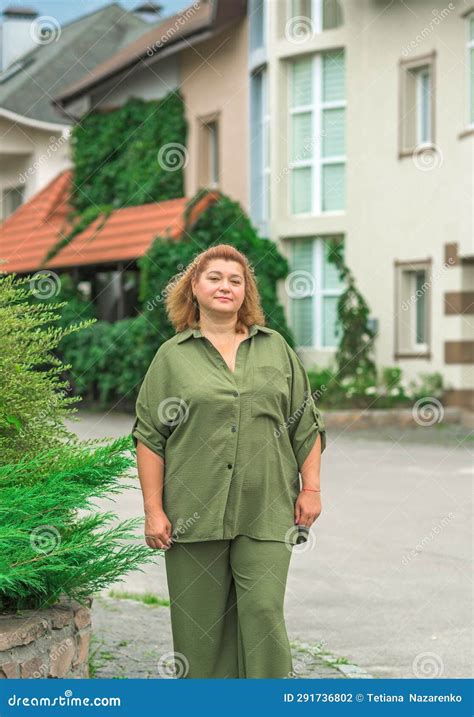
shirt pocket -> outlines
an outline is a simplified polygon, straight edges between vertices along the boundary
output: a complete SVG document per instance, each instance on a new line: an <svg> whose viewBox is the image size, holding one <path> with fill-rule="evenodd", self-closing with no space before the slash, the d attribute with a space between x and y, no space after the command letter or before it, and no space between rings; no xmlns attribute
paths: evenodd
<svg viewBox="0 0 474 717"><path fill-rule="evenodd" d="M291 375L272 365L261 365L253 369L251 402L251 414L254 418L263 416L270 417L278 421L282 421L288 412L290 397L290 387Z"/></svg>

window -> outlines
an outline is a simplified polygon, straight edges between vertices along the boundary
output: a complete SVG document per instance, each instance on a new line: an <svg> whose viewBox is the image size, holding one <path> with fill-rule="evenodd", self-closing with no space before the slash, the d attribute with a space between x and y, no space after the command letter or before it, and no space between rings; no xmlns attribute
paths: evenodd
<svg viewBox="0 0 474 717"><path fill-rule="evenodd" d="M429 144L431 140L430 113L431 92L430 87L430 75L429 68L423 68L416 72L417 86L417 145L424 144Z"/></svg>
<svg viewBox="0 0 474 717"><path fill-rule="evenodd" d="M252 218L255 224L262 234L266 234L268 230L268 222L270 210L270 141L269 137L270 127L270 121L268 97L268 79L267 70L264 68L251 76L250 91L250 114L251 120L250 135L250 161L251 183L251 196L250 201Z"/></svg>
<svg viewBox="0 0 474 717"><path fill-rule="evenodd" d="M200 118L199 123L200 131L198 181L199 186L215 188L219 183L220 165L218 120L216 116L205 118Z"/></svg>
<svg viewBox="0 0 474 717"><path fill-rule="evenodd" d="M432 55L400 62L400 83L399 156L411 155L415 149L426 146L432 147L434 143L434 52Z"/></svg>
<svg viewBox="0 0 474 717"><path fill-rule="evenodd" d="M322 53L292 61L290 68L290 156L289 160L290 174L290 214L316 214L345 210L345 119L346 113L344 52L340 50Z"/></svg>
<svg viewBox="0 0 474 717"><path fill-rule="evenodd" d="M297 345L318 348L336 348L341 338L341 331L337 316L337 305L338 299L344 288L335 265L329 259L334 240L341 241L341 238L316 237L314 238L292 240L290 259L291 273L289 279L290 312L292 327Z"/></svg>
<svg viewBox="0 0 474 717"><path fill-rule="evenodd" d="M341 3L337 0L287 0L287 20L285 28L285 34L291 42L292 37L299 40L304 39L304 34L309 38L315 34L325 30L333 29L342 25L343 20Z"/></svg>
<svg viewBox="0 0 474 717"><path fill-rule="evenodd" d="M23 204L24 200L24 185L20 185L3 190L3 219L5 219L13 213L17 208Z"/></svg>
<svg viewBox="0 0 474 717"><path fill-rule="evenodd" d="M430 264L425 262L417 262L413 263L396 263L396 354L400 357L410 357L416 355L426 355L429 350L429 309L431 288L429 279L430 271Z"/></svg>
<svg viewBox="0 0 474 717"><path fill-rule="evenodd" d="M468 77L468 125L474 125L474 12L471 12L467 18L468 29L467 50L468 55L467 59Z"/></svg>
<svg viewBox="0 0 474 717"><path fill-rule="evenodd" d="M257 49L265 47L266 41L266 37L265 27L266 21L265 4L265 0L249 0L248 13L250 32L249 44L251 52Z"/></svg>

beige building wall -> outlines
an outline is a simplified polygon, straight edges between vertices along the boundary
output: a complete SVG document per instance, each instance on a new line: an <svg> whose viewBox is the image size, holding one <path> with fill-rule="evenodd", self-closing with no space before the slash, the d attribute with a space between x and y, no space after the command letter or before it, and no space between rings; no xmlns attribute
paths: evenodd
<svg viewBox="0 0 474 717"><path fill-rule="evenodd" d="M338 29L326 30L299 44L285 39L286 2L267 2L269 32L267 46L270 99L273 115L271 137L271 159L272 167L270 235L289 256L289 243L296 237L335 234L344 234L346 259L380 329L376 344L376 359L378 367L400 365L406 379L416 378L422 372L440 371L457 402L473 406L474 376L472 358L474 343L474 315L468 299L474 288L473 241L473 158L474 132L468 121L467 21L464 16L470 3L446 3L434 9L431 1L417 0L410 9L402 4L372 0L343 1L344 24ZM325 215L298 217L289 212L289 156L288 61L297 56L344 47L346 60L346 210ZM401 104L401 81L406 61L425 56L432 57L434 74L433 93L434 151L428 150L418 156L400 152L400 131L405 120ZM426 356L402 357L394 338L406 329L408 314L396 293L396 262L429 261L431 282L427 294L429 318L429 346ZM307 366L328 364L336 351L304 347L299 350ZM447 262L447 244L455 244L456 262ZM447 315L445 305L454 303L457 308L461 303L464 309ZM282 286L280 294L290 316L287 293Z"/></svg>
<svg viewBox="0 0 474 717"><path fill-rule="evenodd" d="M217 120L218 132L217 138L218 150L219 180L216 186L231 198L240 202L244 209L248 210L248 125L247 18L230 26L209 39L188 46L171 56L160 58L148 65L141 65L123 75L103 83L75 105L71 104L71 111L87 111L91 105L97 109L112 109L122 105L130 96L137 96L146 100L158 99L179 88L183 95L188 131L184 171L186 196L192 197L200 186L210 186L208 159L210 149L205 124Z"/></svg>
<svg viewBox="0 0 474 717"><path fill-rule="evenodd" d="M184 50L180 57L180 84L186 106L186 116L188 123L188 146L189 157L185 177L187 196L192 196L200 186L206 186L208 141L203 124L217 120L218 132L219 181L217 186L223 192L241 203L244 209L248 210L248 56L247 21L244 20L196 47Z"/></svg>

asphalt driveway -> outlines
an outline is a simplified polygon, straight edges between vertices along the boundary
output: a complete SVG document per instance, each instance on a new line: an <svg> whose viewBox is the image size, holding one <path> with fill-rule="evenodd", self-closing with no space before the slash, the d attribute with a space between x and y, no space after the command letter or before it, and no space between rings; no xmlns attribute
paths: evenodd
<svg viewBox="0 0 474 717"><path fill-rule="evenodd" d="M352 432L330 428L328 421L328 446L323 457L321 477L323 512L313 526L309 542L295 550L291 563L285 606L289 637L320 645L358 665L375 677L473 677L472 651L472 488L473 468L472 437L467 429L438 426L408 430L384 428L383 432ZM121 413L100 414L79 410L80 422L68 424L83 438L116 437L130 432L134 416ZM114 584L115 589L136 592L149 592L168 598L164 559L126 576L125 581ZM103 509L116 511L121 519L143 515L141 491L138 487L103 503Z"/></svg>

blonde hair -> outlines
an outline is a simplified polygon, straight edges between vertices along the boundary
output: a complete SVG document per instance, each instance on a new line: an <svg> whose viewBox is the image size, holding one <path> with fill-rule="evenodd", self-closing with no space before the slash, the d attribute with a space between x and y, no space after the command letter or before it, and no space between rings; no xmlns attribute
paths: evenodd
<svg viewBox="0 0 474 717"><path fill-rule="evenodd" d="M231 245L225 244L218 244L207 249L196 256L186 269L170 281L165 290L166 295L165 304L169 319L178 333L188 327L195 328L199 327L199 305L197 301L193 301L192 280L198 280L203 271L205 271L210 261L216 259L230 260L238 262L242 266L245 283L245 296L237 315L237 321L236 328L237 332L245 332L245 326L250 327L254 322L265 326L265 320L260 301L260 297L254 276L254 271L245 255Z"/></svg>

